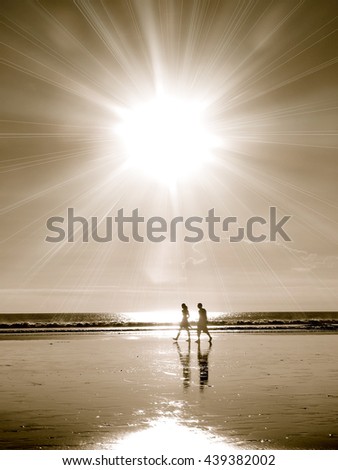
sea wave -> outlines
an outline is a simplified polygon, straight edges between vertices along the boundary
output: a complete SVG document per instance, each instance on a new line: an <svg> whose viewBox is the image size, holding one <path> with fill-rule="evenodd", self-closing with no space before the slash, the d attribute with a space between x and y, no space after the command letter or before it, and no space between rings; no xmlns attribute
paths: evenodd
<svg viewBox="0 0 338 470"><path fill-rule="evenodd" d="M159 329L163 330L176 329L179 322L164 321L167 317L159 315L149 315L136 313L124 314L77 314L68 313L64 314L0 314L0 333L42 332L91 331L121 331L150 330ZM338 331L338 312L251 312L226 314L211 312L209 316L209 326L210 330L229 331L279 331L283 330L290 331L299 330ZM191 321L192 328L196 326L196 321ZM148 320L155 317L157 321Z"/></svg>

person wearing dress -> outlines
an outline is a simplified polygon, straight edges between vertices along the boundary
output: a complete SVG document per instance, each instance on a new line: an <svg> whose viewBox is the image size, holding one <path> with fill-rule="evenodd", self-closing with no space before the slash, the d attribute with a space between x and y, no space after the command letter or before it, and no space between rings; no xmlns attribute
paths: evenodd
<svg viewBox="0 0 338 470"><path fill-rule="evenodd" d="M191 326L188 319L190 315L189 312L187 305L184 303L182 303L182 319L180 325L179 330L176 337L172 339L174 339L174 341L177 341L179 337L182 330L184 329L186 330L188 335L188 340L186 341L190 341L190 332Z"/></svg>

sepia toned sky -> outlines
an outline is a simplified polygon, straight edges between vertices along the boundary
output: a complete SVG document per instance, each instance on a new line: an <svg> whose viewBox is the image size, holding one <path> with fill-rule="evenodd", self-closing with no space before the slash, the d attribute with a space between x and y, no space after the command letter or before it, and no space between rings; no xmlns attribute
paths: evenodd
<svg viewBox="0 0 338 470"><path fill-rule="evenodd" d="M338 251L337 60L337 3L333 1L231 0L227 1L169 0L39 0L2 0L0 4L0 112L0 312L109 312L139 310L175 309L183 302L194 305L200 300L213 311L338 310ZM123 112L152 99L161 90L170 95L203 102L208 129L222 142L213 152L213 157L199 172L186 172L171 188L142 170L126 166L126 151L115 131ZM128 216L136 207L143 217L160 216L169 221L176 216L204 218L212 207L221 218L235 215L242 224L252 216L268 217L270 206L276 206L278 214L292 216L285 227L292 241L253 243L247 240L232 244L225 233L220 242L186 243L180 235L176 242L122 242L114 238L111 243L82 242L77 236L74 243L46 243L48 217L66 217L68 207L83 217L114 217L122 207Z"/></svg>

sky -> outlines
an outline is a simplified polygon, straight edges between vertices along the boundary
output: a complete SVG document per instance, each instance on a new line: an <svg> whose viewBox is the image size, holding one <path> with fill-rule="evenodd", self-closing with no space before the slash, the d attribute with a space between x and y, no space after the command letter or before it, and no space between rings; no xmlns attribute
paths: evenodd
<svg viewBox="0 0 338 470"><path fill-rule="evenodd" d="M196 0L46 1L2 0L0 6L0 105L0 269L0 312L115 312L176 309L183 302L193 305L202 301L209 311L337 311L338 244L337 75L337 5L336 1ZM184 242L185 229L178 225L176 241L120 241L115 225L111 242L82 241L80 228L72 241L48 242L47 219L63 216L65 225L70 208L78 217L97 218L101 235L107 217L115 217L121 208L128 217L135 208L143 218L160 217L169 224L174 217L206 217L211 208L219 218L236 217L241 227L252 217L264 217L268 222L265 226L255 225L254 233L268 235L270 207L276 207L278 219L290 217L284 226L290 241L278 237L253 243L246 235L240 242L230 242L230 232L221 233L219 242L210 239L205 221L203 239L194 243Z"/></svg>

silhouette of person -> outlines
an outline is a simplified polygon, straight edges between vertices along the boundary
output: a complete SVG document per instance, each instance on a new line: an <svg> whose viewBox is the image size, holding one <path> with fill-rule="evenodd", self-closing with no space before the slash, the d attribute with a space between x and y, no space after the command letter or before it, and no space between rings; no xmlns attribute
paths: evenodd
<svg viewBox="0 0 338 470"><path fill-rule="evenodd" d="M205 389L203 388L208 385L209 373L209 369L208 358L211 348L211 342L209 345L208 350L202 353L200 345L200 343L198 343L198 348L197 355L199 368L200 390L201 390Z"/></svg>
<svg viewBox="0 0 338 470"><path fill-rule="evenodd" d="M188 308L185 303L182 303L182 319L180 325L179 330L176 337L172 339L175 341L177 341L179 337L182 330L183 329L185 329L187 331L188 335L188 340L186 341L190 341L190 331L191 326L188 319L190 315L188 309Z"/></svg>
<svg viewBox="0 0 338 470"><path fill-rule="evenodd" d="M202 331L208 335L210 344L212 342L212 338L209 332L207 325L207 312L205 308L204 310L202 303L198 303L197 308L198 306L199 312L199 319L197 325L197 336L198 338L196 342L200 342L200 336Z"/></svg>
<svg viewBox="0 0 338 470"><path fill-rule="evenodd" d="M182 353L179 343L176 343L177 348L180 360L183 370L183 387L186 389L190 386L191 378L190 357L191 345L190 341L188 345L188 350L186 353Z"/></svg>

